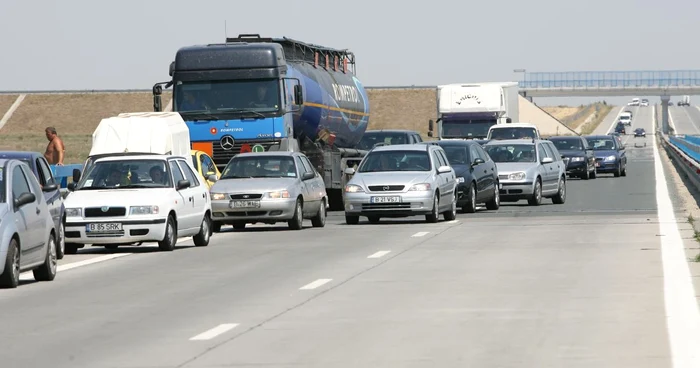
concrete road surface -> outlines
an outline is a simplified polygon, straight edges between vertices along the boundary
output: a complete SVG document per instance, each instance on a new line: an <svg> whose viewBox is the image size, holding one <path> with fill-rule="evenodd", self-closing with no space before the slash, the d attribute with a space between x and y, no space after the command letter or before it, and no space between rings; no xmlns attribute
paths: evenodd
<svg viewBox="0 0 700 368"><path fill-rule="evenodd" d="M669 106L669 125L674 128L675 134L700 135L700 111L697 106Z"/></svg>
<svg viewBox="0 0 700 368"><path fill-rule="evenodd" d="M194 249L188 241L172 253L156 252L154 247L128 248L113 252L84 249L79 256L67 256L63 265L116 254L127 255L60 271L54 282L24 282L18 289L0 291L0 366L5 367L120 367L524 367L697 367L692 347L697 350L698 315L685 260L674 213L654 144L631 146L633 138L627 137L628 177L602 175L592 180L570 179L566 204L529 207L523 202L503 205L499 210L459 215L456 221L428 224L417 218L346 226L341 213L330 213L327 227L290 231L283 226L258 226L213 235L210 247ZM637 109L634 124L652 132L652 107Z"/></svg>

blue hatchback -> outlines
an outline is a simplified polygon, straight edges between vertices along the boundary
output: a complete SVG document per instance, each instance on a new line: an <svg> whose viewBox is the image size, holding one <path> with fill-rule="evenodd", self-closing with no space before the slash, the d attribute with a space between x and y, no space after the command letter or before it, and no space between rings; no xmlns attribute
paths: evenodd
<svg viewBox="0 0 700 368"><path fill-rule="evenodd" d="M589 146L593 149L596 160L596 169L598 174L603 173L612 173L615 177L626 176L626 172L627 158L625 152L625 147L621 142L619 138L615 136L605 135L585 136Z"/></svg>

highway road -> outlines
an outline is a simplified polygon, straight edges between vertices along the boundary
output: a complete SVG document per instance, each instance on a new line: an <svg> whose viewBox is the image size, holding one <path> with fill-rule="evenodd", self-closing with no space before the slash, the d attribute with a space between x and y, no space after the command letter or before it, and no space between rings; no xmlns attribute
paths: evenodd
<svg viewBox="0 0 700 368"><path fill-rule="evenodd" d="M566 204L529 207L523 202L502 205L500 210L458 215L458 220L428 225L418 218L346 226L341 213L330 213L326 228L289 231L282 227L258 226L242 231L215 234L209 247L196 249L186 240L172 253L159 253L153 247L127 248L112 252L88 249L62 260L61 270L54 282L25 281L19 288L0 292L0 326L0 360L2 367L133 367L496 367L690 367L694 362L684 346L699 342L693 331L681 328L698 312L694 296L680 287L691 281L672 271L689 267L681 256L683 245L674 219L663 170L658 170L651 138L627 138L628 176L599 175L595 180L570 179ZM641 126L652 132L652 107L635 109L634 128ZM106 257L116 258L69 268L74 264Z"/></svg>
<svg viewBox="0 0 700 368"><path fill-rule="evenodd" d="M700 135L700 109L696 106L669 106L670 126L674 128L676 134Z"/></svg>

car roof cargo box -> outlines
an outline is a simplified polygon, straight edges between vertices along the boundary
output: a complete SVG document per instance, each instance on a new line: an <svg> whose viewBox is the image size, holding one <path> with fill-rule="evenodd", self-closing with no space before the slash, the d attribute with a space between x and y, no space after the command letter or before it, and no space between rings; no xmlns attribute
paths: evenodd
<svg viewBox="0 0 700 368"><path fill-rule="evenodd" d="M179 113L175 112L137 112L135 113L122 113L117 116L103 119L93 133L92 147L89 156L102 155L114 153L145 153L178 155L188 158L190 154L190 142L189 129Z"/></svg>

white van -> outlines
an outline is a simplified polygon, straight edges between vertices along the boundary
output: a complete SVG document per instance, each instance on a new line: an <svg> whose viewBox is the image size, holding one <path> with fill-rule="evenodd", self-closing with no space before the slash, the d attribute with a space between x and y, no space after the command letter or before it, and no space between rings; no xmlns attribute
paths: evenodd
<svg viewBox="0 0 700 368"><path fill-rule="evenodd" d="M512 123L508 124L498 124L490 127L487 136L486 140L525 139L541 139L539 130L534 124L528 123Z"/></svg>

